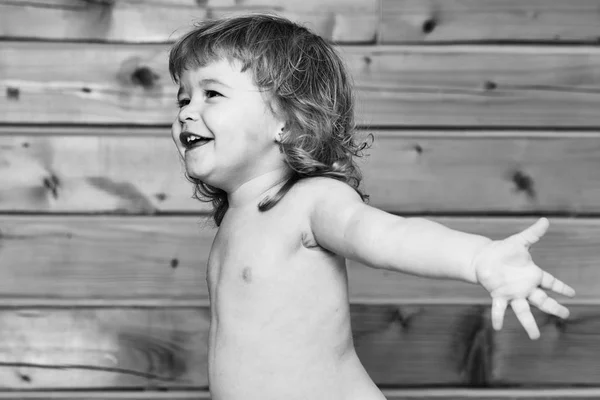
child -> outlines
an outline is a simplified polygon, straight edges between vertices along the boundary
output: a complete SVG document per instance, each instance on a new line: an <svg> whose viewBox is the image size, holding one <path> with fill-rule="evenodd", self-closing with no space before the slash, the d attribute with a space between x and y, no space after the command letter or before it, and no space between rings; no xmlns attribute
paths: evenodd
<svg viewBox="0 0 600 400"><path fill-rule="evenodd" d="M345 258L352 258L370 266L423 276L458 279L483 285L492 297L493 328L500 329L508 303L532 339L540 335L527 303L565 319L569 311L547 295L545 289L573 297L575 291L534 264L527 249L547 231L548 219L542 219L520 233L500 241L452 230L422 218L400 218L364 204L366 197L359 188L361 177L354 159L364 147L354 136L352 83L339 56L327 42L301 26L271 15L253 15L205 22L179 40L170 51L169 70L179 87L178 100L180 111L172 127L173 139L184 161L188 178L196 184L196 197L212 201L217 232L208 261L207 280L211 304L211 318L208 365L212 400L277 400L288 399L333 400L377 400L385 399L361 365L352 343Z"/></svg>

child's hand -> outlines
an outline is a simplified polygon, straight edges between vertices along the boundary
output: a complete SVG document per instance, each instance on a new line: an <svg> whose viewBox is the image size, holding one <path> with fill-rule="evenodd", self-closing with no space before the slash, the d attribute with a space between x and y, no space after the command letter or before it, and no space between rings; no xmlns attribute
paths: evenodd
<svg viewBox="0 0 600 400"><path fill-rule="evenodd" d="M493 241L488 244L474 257L473 265L478 282L489 291L492 297L492 324L495 330L501 329L506 309L509 303L531 339L537 339L541 335L531 312L528 302L545 312L563 318L568 318L569 310L555 300L549 297L543 289L549 289L557 293L573 297L576 293L573 289L547 272L535 265L529 253L529 247L538 241L547 231L550 222L545 218L541 218L534 224L521 232L500 241Z"/></svg>

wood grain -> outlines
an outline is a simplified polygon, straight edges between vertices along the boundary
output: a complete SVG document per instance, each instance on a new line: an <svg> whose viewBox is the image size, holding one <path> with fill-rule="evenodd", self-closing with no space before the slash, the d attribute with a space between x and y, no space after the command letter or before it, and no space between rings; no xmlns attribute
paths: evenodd
<svg viewBox="0 0 600 400"><path fill-rule="evenodd" d="M236 2L236 6L224 8L213 7L209 11L209 17L214 18L258 12L275 13L307 27L317 34L328 40L338 43L373 43L377 40L380 21L380 0L308 0L304 1L284 0L244 0Z"/></svg>
<svg viewBox="0 0 600 400"><path fill-rule="evenodd" d="M202 217L123 218L99 216L94 218L82 217L18 217L2 216L1 220L0 260L4 268L0 268L0 292L4 298L37 298L40 305L53 298L82 299L148 299L161 300L166 304L172 299L208 299L205 270L208 254L215 232L208 227L203 228Z"/></svg>
<svg viewBox="0 0 600 400"><path fill-rule="evenodd" d="M384 394L388 400L460 400L475 399L498 400L540 400L563 399L575 400L592 399L596 399L600 397L600 389L561 388L557 389L545 389L541 388L525 389L453 389L427 389L385 390Z"/></svg>
<svg viewBox="0 0 600 400"><path fill-rule="evenodd" d="M185 169L167 129L155 130L162 136L97 136L93 134L80 136L22 136L14 135L0 136L0 181L4 182L0 190L0 208L5 211L30 211L73 212L153 214L162 211L207 212L212 206L192 198L193 186L185 177Z"/></svg>
<svg viewBox="0 0 600 400"><path fill-rule="evenodd" d="M136 391L122 391L116 390L88 391L84 390L70 391L68 390L64 391L54 390L48 391L39 390L35 391L20 391L16 392L10 391L4 392L0 392L0 399L7 400L22 400L26 399L47 400L51 399L88 400L188 400L211 400L210 393L206 390L187 390L167 391L163 390L157 391L150 390Z"/></svg>
<svg viewBox="0 0 600 400"><path fill-rule="evenodd" d="M205 309L40 309L0 309L0 389L36 389L115 388L206 387L207 329L210 317Z"/></svg>
<svg viewBox="0 0 600 400"><path fill-rule="evenodd" d="M55 298L73 304L95 304L91 300L104 300L103 304L146 305L184 301L188 304L205 305L208 298L205 269L209 251L215 232L207 221L198 216L178 217L155 217L11 216L0 216L0 265L0 292L6 305L43 305ZM578 297L564 302L599 304L597 285L600 277L597 261L600 255L600 219L567 219L551 218L551 227L547 234L532 250L535 263L576 288ZM489 304L489 295L481 287L460 282L420 278L394 272L369 268L349 261L350 296L353 303L365 304L394 302L408 304L454 302L472 304ZM525 228L536 220L529 218L438 218L434 219L452 228L468 232L483 234L494 239L504 238Z"/></svg>
<svg viewBox="0 0 600 400"><path fill-rule="evenodd" d="M488 213L540 213L576 215L580 213L595 213L600 211L598 197L600 193L597 189L600 183L595 175L598 163L599 141L595 135L588 137L575 137L574 132L568 132L552 137L534 137L525 132L506 131L499 134L483 131L468 134L464 132L390 131L375 132L375 141L363 163L365 191L370 194L373 205L384 210L401 213L467 213L471 214Z"/></svg>
<svg viewBox="0 0 600 400"><path fill-rule="evenodd" d="M559 297L560 302L590 303L595 305L598 292L596 283L600 281L598 265L597 243L599 242L600 228L595 219L572 219L550 218L550 229L541 241L531 248L533 260L541 267L567 283L572 284L578 295L572 300ZM453 281L434 280L400 274L391 271L362 268L351 262L349 268L351 293L355 302L377 303L384 299L392 299L401 304L425 302L432 303L457 302L486 304L490 302L489 294L480 287ZM484 235L493 239L501 239L524 229L535 222L536 218L485 218L466 217L462 218L431 218L451 228L466 232Z"/></svg>
<svg viewBox="0 0 600 400"><path fill-rule="evenodd" d="M341 51L356 82L358 102L357 117L360 125L388 127L426 126L503 127L600 127L600 115L597 111L600 97L600 49L592 47L433 46L429 47L402 46L341 46ZM167 45L130 46L124 45L18 42L0 42L0 68L3 72L0 84L0 123L64 123L147 125L170 125L176 116L175 97L176 89L167 73Z"/></svg>
<svg viewBox="0 0 600 400"><path fill-rule="evenodd" d="M420 385L441 385L464 386L475 384L483 384L488 380L479 374L487 375L489 355L478 358L478 354L485 350L483 345L490 333L488 326L489 316L486 308L481 306L443 307L435 306L361 305L354 305L352 309L352 325L355 348L360 359L365 368L376 383L385 387Z"/></svg>
<svg viewBox="0 0 600 400"><path fill-rule="evenodd" d="M595 127L600 126L595 104L600 98L600 65L590 61L600 58L600 49L594 47L512 46L379 46L340 48L356 82L358 103L358 121L369 126L470 127L533 127L537 129L563 127Z"/></svg>
<svg viewBox="0 0 600 400"><path fill-rule="evenodd" d="M600 23L600 4L595 0L572 0L567 2L559 0L400 0L382 0L381 43L463 42L506 41L521 43L529 41L558 42L574 42L596 44L599 36L598 27Z"/></svg>
<svg viewBox="0 0 600 400"><path fill-rule="evenodd" d="M40 40L113 41L139 43L173 41L191 28L192 23L196 20L204 20L207 16L207 8L198 6L193 0L172 1L168 0L145 2L130 0L121 0L117 1L88 1L28 2L0 1L0 37Z"/></svg>
<svg viewBox="0 0 600 400"><path fill-rule="evenodd" d="M558 335L554 322L547 322L537 314L543 336L536 342L532 342L516 327L516 318L511 312L506 316L507 330L496 333L491 330L488 307L460 305L417 305L387 304L383 305L351 305L351 321L356 351L371 378L382 388L396 388L420 386L505 386L509 381L499 379L501 373L517 367L518 384L551 385L553 377L559 376L562 384L588 384L597 382L599 371L594 367L600 338L597 327L598 307L573 306L573 315ZM207 389L206 363L209 322L208 307L188 309L164 309L146 308L97 309L13 308L0 310L0 389L81 389L158 388ZM544 368L518 368L517 364L534 366L543 364ZM561 363L548 361L556 356Z"/></svg>
<svg viewBox="0 0 600 400"><path fill-rule="evenodd" d="M600 314L596 307L574 307L568 320L560 320L535 310L534 315L540 327L541 339L533 342L529 341L515 317L508 319L505 328L493 337L494 355L492 381L494 385L533 385L557 387L570 384L597 386L600 381L600 344L596 342L600 331ZM575 377L573 371L577 371Z"/></svg>
<svg viewBox="0 0 600 400"><path fill-rule="evenodd" d="M542 400L567 399L572 400L597 399L600 395L600 389L580 389L576 388L560 389L453 389L411 389L383 390L384 396L389 400L460 400L475 399L498 400ZM72 392L68 391L34 392L21 392L17 394L8 392L0 392L0 399L14 400L29 399L41 400L52 399L87 400L87 399L104 400L210 400L210 394L205 391L182 391L156 392L146 390L142 392L125 392L113 391L109 392L89 391Z"/></svg>
<svg viewBox="0 0 600 400"><path fill-rule="evenodd" d="M600 332L598 328L600 317L597 306L572 307L572 314L568 320L561 320L534 312L541 331L541 338L532 342L510 310L505 317L506 328L499 332L493 332L488 307L474 306L379 306L355 305L352 312L353 331L357 353L368 372L378 385L389 387L409 385L463 385L493 387L520 386L555 387L569 385L585 385L596 386L600 380L600 369L598 364ZM400 376L410 376L410 380L401 379Z"/></svg>
<svg viewBox="0 0 600 400"><path fill-rule="evenodd" d="M54 3L29 1L25 4L12 1L0 1L0 38L40 39L140 43L172 42L192 28L194 23L210 18L253 12L268 12L280 15L307 26L323 37L338 42L370 43L375 41L379 25L378 0L363 0L343 1L331 0L319 2L313 1L296 2L289 0L266 0L254 1L214 0L198 2L191 0L155 0L151 2L142 2L135 0L120 0L112 2L63 1Z"/></svg>
<svg viewBox="0 0 600 400"><path fill-rule="evenodd" d="M544 136L541 132L504 131L500 132L373 131L367 130L358 134L374 133L374 144L358 162L364 173L363 187L370 196L370 204L390 212L403 213L535 213L573 215L600 213L600 171L597 167L600 156L600 134L591 132L585 136L572 132ZM45 127L22 130L15 128L0 128L0 210L7 212L116 213L151 214L166 212L209 212L211 205L192 198L193 186L184 176L185 170L176 151L167 128L154 128L137 131L132 129L83 128L48 131Z"/></svg>

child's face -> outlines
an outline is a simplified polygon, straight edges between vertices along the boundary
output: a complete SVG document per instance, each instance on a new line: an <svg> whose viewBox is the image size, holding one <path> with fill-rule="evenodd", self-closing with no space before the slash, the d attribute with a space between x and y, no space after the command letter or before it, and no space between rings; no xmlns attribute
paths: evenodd
<svg viewBox="0 0 600 400"><path fill-rule="evenodd" d="M173 127L173 138L180 153L185 160L186 171L189 175L215 187L231 192L248 180L283 166L283 157L279 151L278 145L274 140L276 135L286 123L273 113L267 102L267 94L260 91L255 85L250 70L241 72L241 64L223 59L196 69L184 71L180 78L180 89L178 96L180 111ZM180 133L187 131L212 140L199 142L199 146L187 147L180 141Z"/></svg>

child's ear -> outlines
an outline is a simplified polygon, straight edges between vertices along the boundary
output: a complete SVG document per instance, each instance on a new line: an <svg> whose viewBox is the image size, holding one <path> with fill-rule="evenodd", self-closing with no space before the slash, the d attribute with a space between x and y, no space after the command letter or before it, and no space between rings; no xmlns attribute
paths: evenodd
<svg viewBox="0 0 600 400"><path fill-rule="evenodd" d="M277 126L277 131L275 134L275 142L281 143L284 134L288 128L288 123L286 121L279 123Z"/></svg>
<svg viewBox="0 0 600 400"><path fill-rule="evenodd" d="M279 128L280 129L276 132L275 137L275 142L280 143L281 143L284 130L285 130L285 125L284 125Z"/></svg>
<svg viewBox="0 0 600 400"><path fill-rule="evenodd" d="M287 130L288 125L286 116L282 111L279 104L275 98L271 98L268 103L269 108L273 116L277 122L276 127L277 129L276 138L279 137L280 138L285 130Z"/></svg>

